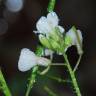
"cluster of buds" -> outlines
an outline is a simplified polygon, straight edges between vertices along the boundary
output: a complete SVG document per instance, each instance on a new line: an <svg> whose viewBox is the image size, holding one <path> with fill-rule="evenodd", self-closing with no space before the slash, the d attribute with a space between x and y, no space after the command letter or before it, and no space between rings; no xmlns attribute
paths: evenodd
<svg viewBox="0 0 96 96"><path fill-rule="evenodd" d="M37 33L41 33L39 35L39 39L42 44L43 45L47 48L60 53L63 52L64 48L63 49L64 43L63 37L64 33L64 28L63 27L58 25L59 21L58 17L55 12L50 12L49 14L48 12L47 18L43 16L40 18L36 25L37 29L38 30L33 32Z"/></svg>
<svg viewBox="0 0 96 96"><path fill-rule="evenodd" d="M55 12L52 12L48 13L47 17L42 16L39 20L36 25L37 29L38 30L33 32L40 34L39 35L39 39L42 45L46 48L48 49L46 50L45 50L48 56L49 55L54 53L52 52L55 52L59 54L62 54L67 51L67 50L70 46L75 45L77 49L79 55L81 55L83 53L82 48L82 42L83 40L82 35L80 30L78 30L73 26L69 31L65 33L65 31L63 27L58 25L59 23L59 19L56 13ZM35 66L38 65L42 66L46 66L47 67L51 62L52 61L43 57L39 57L35 55L36 54L28 49L25 48L21 50L20 59L19 57L18 67L20 71L25 71L29 70Z"/></svg>
<svg viewBox="0 0 96 96"><path fill-rule="evenodd" d="M58 25L59 23L59 19L56 13L55 12L51 12L49 13L48 13L47 17L42 16L39 20L36 25L37 29L38 30L33 32L38 33L39 33L39 39L42 45L49 49L50 49L58 53L62 53L66 52L69 47L73 45L75 45L77 47L78 53L78 54L82 54L83 53L82 48L82 40L83 42L81 31L76 29L74 26L67 32L65 34L65 31L63 27Z"/></svg>

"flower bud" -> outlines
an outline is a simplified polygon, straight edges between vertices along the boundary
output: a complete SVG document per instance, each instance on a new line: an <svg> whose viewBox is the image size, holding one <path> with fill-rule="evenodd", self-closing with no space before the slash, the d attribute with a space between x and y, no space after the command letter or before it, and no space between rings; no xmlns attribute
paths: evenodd
<svg viewBox="0 0 96 96"><path fill-rule="evenodd" d="M73 26L66 34L66 38L65 36L66 39L70 37L71 39L71 44L67 45L70 47L71 45L75 45L77 48L78 53L79 55L83 53L82 46L82 42L83 40L82 35L80 30L78 30ZM69 39L69 41L70 41L70 40ZM65 42L66 42L66 41L65 40ZM67 41L67 43L68 43L68 42Z"/></svg>
<svg viewBox="0 0 96 96"><path fill-rule="evenodd" d="M52 49L58 52L61 51L60 44L54 40L50 38L49 39L50 43L52 47Z"/></svg>
<svg viewBox="0 0 96 96"><path fill-rule="evenodd" d="M40 34L39 37L39 39L42 45L50 49L51 48L52 48L50 44L48 39L43 35Z"/></svg>

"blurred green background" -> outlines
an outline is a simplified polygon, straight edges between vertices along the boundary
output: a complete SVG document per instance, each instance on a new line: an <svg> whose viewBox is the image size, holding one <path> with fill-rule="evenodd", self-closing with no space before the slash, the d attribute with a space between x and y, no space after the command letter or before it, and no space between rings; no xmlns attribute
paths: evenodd
<svg viewBox="0 0 96 96"><path fill-rule="evenodd" d="M35 51L37 46L39 43L38 38L33 32L33 30L36 30L36 23L40 17L47 14L47 7L49 0L25 0L24 3L23 9L19 12L15 13L10 12L6 9L4 5L0 6L0 20L3 19L8 23L8 27L5 23L6 27L2 26L7 30L4 33L0 32L0 67L1 67L4 74L6 80L11 90L13 95L11 96L24 96L26 90L27 82L31 72L29 71L24 73L19 71L17 65L18 65L18 61L21 49L24 48L28 48L32 50L33 51ZM56 13L59 15L60 21L60 25L64 26L65 30L68 31L71 27L72 25L76 25L76 27L82 31L83 36L84 40L83 39L84 54L80 65L76 75L77 76L81 91L82 95L83 96L95 96L96 94L96 21L96 1L94 0L57 0L56 6L55 9ZM75 96L72 91L72 86L71 88L69 83L69 85L65 83L66 84L59 83L55 81L49 79L45 76L39 76L38 78L37 76L37 81L32 90L30 94L30 96L48 96L44 89L43 90L44 85L48 85L48 87L52 89L59 96ZM65 79L68 78L68 72L67 72L65 67L52 67L48 74L51 75L58 76ZM71 61L73 68L78 56L76 50L73 46L68 50L67 54L69 55L70 63ZM54 54L54 58L53 62L63 62L63 57L58 55ZM3 95L0 91L0 96L4 96Z"/></svg>

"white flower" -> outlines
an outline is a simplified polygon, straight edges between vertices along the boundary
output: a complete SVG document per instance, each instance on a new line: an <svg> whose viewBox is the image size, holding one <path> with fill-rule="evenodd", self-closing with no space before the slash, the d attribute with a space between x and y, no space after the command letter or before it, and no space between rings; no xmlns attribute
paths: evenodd
<svg viewBox="0 0 96 96"><path fill-rule="evenodd" d="M49 56L53 55L54 52L53 51L49 49L45 49L44 54L45 52L45 56Z"/></svg>
<svg viewBox="0 0 96 96"><path fill-rule="evenodd" d="M80 30L74 30L74 28L71 28L66 34L66 36L70 37L72 41L70 45L67 47L70 47L72 45L76 45L77 49L79 54L82 54L82 45L83 39L82 34ZM76 31L76 32L75 33L75 31ZM66 50L67 50L67 49L66 48Z"/></svg>
<svg viewBox="0 0 96 96"><path fill-rule="evenodd" d="M36 25L37 29L38 30L33 32L38 33L42 33L47 35L49 33L53 31L55 27L58 27L61 33L65 32L64 31L64 28L58 25L59 21L59 19L56 13L55 12L51 12L49 13L48 13L47 17L42 16L38 21Z"/></svg>
<svg viewBox="0 0 96 96"><path fill-rule="evenodd" d="M45 56L50 56L51 61L53 58L53 53L55 52L49 49L46 49L44 50Z"/></svg>
<svg viewBox="0 0 96 96"><path fill-rule="evenodd" d="M41 66L45 66L45 67L49 65L51 62L50 60L42 57L38 57L37 64Z"/></svg>
<svg viewBox="0 0 96 96"><path fill-rule="evenodd" d="M44 66L46 67L47 66L51 63L50 60L45 58L36 56L35 53L26 48L23 48L21 51L20 57L18 63L18 69L23 72L26 71L30 70L32 68L37 65Z"/></svg>

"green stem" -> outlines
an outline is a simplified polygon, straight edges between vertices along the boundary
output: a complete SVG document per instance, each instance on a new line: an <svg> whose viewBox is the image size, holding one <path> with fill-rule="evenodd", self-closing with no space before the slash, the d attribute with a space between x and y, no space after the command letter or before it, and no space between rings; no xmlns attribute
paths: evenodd
<svg viewBox="0 0 96 96"><path fill-rule="evenodd" d="M83 55L80 55L78 60L73 70L74 73L76 70L77 70L81 60L82 56Z"/></svg>
<svg viewBox="0 0 96 96"><path fill-rule="evenodd" d="M0 90L2 90L5 95L6 96L12 96L10 91L7 85L2 72L0 68Z"/></svg>
<svg viewBox="0 0 96 96"><path fill-rule="evenodd" d="M62 79L61 78L52 76L46 75L46 77L47 77L60 83L71 83L71 81Z"/></svg>
<svg viewBox="0 0 96 96"><path fill-rule="evenodd" d="M45 90L48 94L48 96L57 96L53 91L46 86L44 88Z"/></svg>
<svg viewBox="0 0 96 96"><path fill-rule="evenodd" d="M35 66L32 71L31 76L28 87L27 88L26 95L24 96L29 96L29 94L31 90L31 88L32 88L34 83L35 83L36 76L37 74L38 66Z"/></svg>
<svg viewBox="0 0 96 96"><path fill-rule="evenodd" d="M40 66L36 66L34 67L33 67L32 71L29 82L27 89L26 94L25 96L29 96L29 94L35 82L37 74L39 67ZM43 47L42 46L38 46L35 53L37 54L35 55L42 56L43 51Z"/></svg>
<svg viewBox="0 0 96 96"><path fill-rule="evenodd" d="M63 55L67 64L67 67L71 77L73 85L75 91L77 96L81 96L81 93L76 79L75 74L72 69L68 59L66 54L64 53Z"/></svg>
<svg viewBox="0 0 96 96"><path fill-rule="evenodd" d="M51 66L66 66L68 64L60 63L52 63Z"/></svg>
<svg viewBox="0 0 96 96"><path fill-rule="evenodd" d="M52 12L54 10L56 2L56 0L50 0L49 4L48 5L47 11L50 12Z"/></svg>
<svg viewBox="0 0 96 96"><path fill-rule="evenodd" d="M45 69L41 72L39 71L37 72L41 75L44 75L49 71L51 66L66 66L66 64L62 63L53 63L51 64Z"/></svg>

